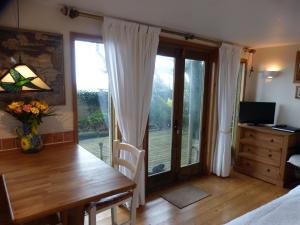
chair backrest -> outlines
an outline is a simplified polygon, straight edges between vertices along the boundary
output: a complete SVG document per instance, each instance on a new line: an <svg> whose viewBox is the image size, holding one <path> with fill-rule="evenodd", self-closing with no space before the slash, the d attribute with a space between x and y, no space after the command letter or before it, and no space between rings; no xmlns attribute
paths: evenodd
<svg viewBox="0 0 300 225"><path fill-rule="evenodd" d="M137 185L141 174L142 165L144 158L144 150L140 150L134 146L129 144L124 143L120 143L120 141L116 139L113 143L113 156L112 163L114 168L120 171L120 167L123 167L130 171L132 175L133 176L128 178L132 179ZM122 150L122 155L121 153Z"/></svg>

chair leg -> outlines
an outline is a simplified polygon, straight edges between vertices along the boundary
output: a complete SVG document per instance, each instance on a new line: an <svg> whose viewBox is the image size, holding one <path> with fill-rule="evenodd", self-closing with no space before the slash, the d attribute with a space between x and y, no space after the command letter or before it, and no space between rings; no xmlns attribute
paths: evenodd
<svg viewBox="0 0 300 225"><path fill-rule="evenodd" d="M89 211L89 225L96 225L96 207L91 207Z"/></svg>
<svg viewBox="0 0 300 225"><path fill-rule="evenodd" d="M117 207L112 207L111 210L111 217L112 225L117 225Z"/></svg>
<svg viewBox="0 0 300 225"><path fill-rule="evenodd" d="M132 201L131 203L130 214L130 225L136 225L136 208L135 203L134 205Z"/></svg>

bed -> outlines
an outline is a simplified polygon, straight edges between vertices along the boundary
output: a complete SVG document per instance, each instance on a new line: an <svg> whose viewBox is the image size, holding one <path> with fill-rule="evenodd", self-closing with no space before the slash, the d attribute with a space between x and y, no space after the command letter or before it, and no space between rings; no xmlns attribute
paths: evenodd
<svg viewBox="0 0 300 225"><path fill-rule="evenodd" d="M295 188L285 195L270 202L242 216L237 218L226 224L227 225L300 225L300 185Z"/></svg>

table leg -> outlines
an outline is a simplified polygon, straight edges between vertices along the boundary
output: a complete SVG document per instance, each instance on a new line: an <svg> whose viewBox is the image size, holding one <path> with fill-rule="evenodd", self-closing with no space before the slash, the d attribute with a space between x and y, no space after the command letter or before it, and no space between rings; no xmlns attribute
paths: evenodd
<svg viewBox="0 0 300 225"><path fill-rule="evenodd" d="M63 225L84 225L84 207L82 206L78 207L75 208L71 209L69 209L68 211L61 213L63 214L62 219Z"/></svg>

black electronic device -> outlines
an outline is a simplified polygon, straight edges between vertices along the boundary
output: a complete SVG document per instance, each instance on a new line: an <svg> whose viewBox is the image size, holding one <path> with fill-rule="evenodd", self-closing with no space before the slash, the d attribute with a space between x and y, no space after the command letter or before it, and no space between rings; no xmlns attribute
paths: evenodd
<svg viewBox="0 0 300 225"><path fill-rule="evenodd" d="M248 102L244 101L240 103L239 122L241 123L245 123L257 125L262 124L274 124L274 120L275 114L276 103L272 102Z"/></svg>

